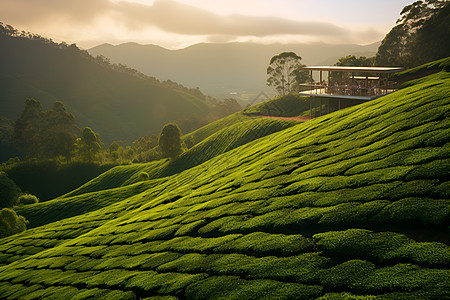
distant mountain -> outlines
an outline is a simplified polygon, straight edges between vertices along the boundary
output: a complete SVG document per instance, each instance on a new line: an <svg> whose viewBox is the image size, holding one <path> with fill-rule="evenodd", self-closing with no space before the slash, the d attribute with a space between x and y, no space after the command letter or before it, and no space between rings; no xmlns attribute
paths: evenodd
<svg viewBox="0 0 450 300"><path fill-rule="evenodd" d="M49 108L57 99L66 105L68 111L74 114L79 127L88 126L100 134L105 144L115 140L132 141L141 136L159 132L165 123L193 115L206 115L209 111L209 106L195 89L191 94L186 87L173 88L166 86L154 78L151 78L123 66L114 66L100 59L95 59L85 51L79 50L75 45L57 44L34 34L20 34L13 28L0 26L0 115L13 120L17 119L23 109L26 98L33 98L40 101L45 108Z"/></svg>
<svg viewBox="0 0 450 300"><path fill-rule="evenodd" d="M246 95L252 94L256 95L262 91L269 94L274 92L265 83L267 78L266 70L271 57L285 51L293 51L303 58L302 62L307 65L328 64L333 64L341 57L351 54L357 55L372 56L376 54L379 42L364 46L349 44L334 45L321 43L303 44L275 44L267 45L252 43L198 44L179 50L170 50L154 45L142 45L135 43L127 43L119 45L103 44L88 50L92 55L103 55L115 63L123 63L144 73L163 79L169 79L177 81L184 85L198 87L207 94L219 98L229 97L231 92L244 100Z"/></svg>

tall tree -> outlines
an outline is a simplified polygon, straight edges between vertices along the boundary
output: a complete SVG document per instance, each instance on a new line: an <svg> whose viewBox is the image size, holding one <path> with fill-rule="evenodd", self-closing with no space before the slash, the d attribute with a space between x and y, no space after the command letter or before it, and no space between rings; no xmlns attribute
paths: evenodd
<svg viewBox="0 0 450 300"><path fill-rule="evenodd" d="M68 158L74 148L75 141L81 130L77 126L73 115L67 112L63 103L58 101L54 105L52 109L44 112L39 101L32 99L27 99L24 110L14 126L13 139L15 145L29 157L37 157L52 158L61 155Z"/></svg>
<svg viewBox="0 0 450 300"><path fill-rule="evenodd" d="M84 127L81 138L77 138L76 145L78 150L82 158L90 162L92 162L97 154L101 151L103 145L100 138L99 134L95 133L90 127Z"/></svg>
<svg viewBox="0 0 450 300"><path fill-rule="evenodd" d="M56 101L52 109L45 112L45 129L44 127L45 134L42 138L44 145L44 151L47 157L53 157L61 155L67 158L70 156L75 147L75 141L80 132L80 130L76 124L74 116L70 113L66 111L65 105L62 102Z"/></svg>
<svg viewBox="0 0 450 300"><path fill-rule="evenodd" d="M159 137L158 142L163 157L168 158L174 159L184 152L185 148L183 141L181 139L182 136L181 131L176 123L167 123L163 128Z"/></svg>
<svg viewBox="0 0 450 300"><path fill-rule="evenodd" d="M20 190L19 189L13 180L10 179L5 172L0 172L0 209L6 207L12 207L17 204L17 199L19 195Z"/></svg>
<svg viewBox="0 0 450 300"><path fill-rule="evenodd" d="M416 37L412 45L412 50L416 57L416 64L423 64L432 61L447 57L450 55L450 1L445 6L430 17L417 32Z"/></svg>
<svg viewBox="0 0 450 300"><path fill-rule="evenodd" d="M280 95L283 96L295 92L298 83L297 78L301 80L301 82L306 82L309 78L306 71L306 77L302 77L303 73L298 72L305 72L297 70L302 66L301 61L302 58L293 52L283 52L278 55L274 56L270 61L269 66L267 69L267 74L270 76L267 80L267 85L275 88Z"/></svg>
<svg viewBox="0 0 450 300"><path fill-rule="evenodd" d="M14 125L13 135L12 137L14 145L26 155L30 157L38 156L42 152L41 133L44 122L44 114L41 103L39 101L32 99L27 99L25 103L25 107L20 117L16 121Z"/></svg>
<svg viewBox="0 0 450 300"><path fill-rule="evenodd" d="M401 12L401 16L397 21L397 25L386 35L379 48L376 57L375 65L380 65L391 66L396 65L408 67L416 66L426 62L442 58L448 56L448 47L442 46L442 41L447 45L450 38L449 25L450 18L448 12L449 0L426 0L424 1L417 1L403 8ZM436 46L443 49L444 54L438 55L432 55ZM436 15L440 15L439 19L441 23L436 23ZM428 34L439 30L439 34ZM435 46L429 47L434 44Z"/></svg>
<svg viewBox="0 0 450 300"><path fill-rule="evenodd" d="M344 57L339 58L338 62L333 65L338 66L351 66L364 67L373 66L375 61L375 57L364 57L366 56L357 57L353 55L349 55ZM331 81L332 83L336 82L340 82L342 80L343 82L347 82L350 78L349 73L335 72L331 72ZM364 75L362 74L356 73L355 75Z"/></svg>
<svg viewBox="0 0 450 300"><path fill-rule="evenodd" d="M26 230L26 225L29 222L22 216L18 216L15 211L9 208L4 208L0 210L0 239Z"/></svg>

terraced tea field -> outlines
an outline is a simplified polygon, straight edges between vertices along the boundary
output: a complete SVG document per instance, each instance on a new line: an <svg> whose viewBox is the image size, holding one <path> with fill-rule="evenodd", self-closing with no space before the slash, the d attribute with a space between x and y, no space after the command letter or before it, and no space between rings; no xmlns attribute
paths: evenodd
<svg viewBox="0 0 450 300"><path fill-rule="evenodd" d="M176 162L159 161L141 165L122 166L111 170L72 193L57 199L23 208L19 213L30 219L31 230L0 240L0 296L9 299L347 299L450 299L450 251L449 242L450 198L449 170L450 162L450 74L442 71L411 83L402 90L382 98L301 123L261 119L243 119L219 130L211 128L209 134L197 132L198 142ZM139 172L148 172L151 179L138 182Z"/></svg>

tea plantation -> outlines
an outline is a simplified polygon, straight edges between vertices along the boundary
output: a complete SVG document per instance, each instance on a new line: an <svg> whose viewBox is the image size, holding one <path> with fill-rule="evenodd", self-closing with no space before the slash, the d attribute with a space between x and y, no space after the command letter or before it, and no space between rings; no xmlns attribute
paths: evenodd
<svg viewBox="0 0 450 300"><path fill-rule="evenodd" d="M72 193L54 200L29 206L18 211L30 220L28 231L0 240L0 298L13 299L306 299L450 299L450 185L449 181L450 159L450 75L445 70L410 83L400 91L375 100L302 123L239 117L241 122L231 122L221 129L210 128L209 134L197 132L199 138L193 147L175 162L162 161L114 168ZM139 172L147 172L150 179L138 182Z"/></svg>

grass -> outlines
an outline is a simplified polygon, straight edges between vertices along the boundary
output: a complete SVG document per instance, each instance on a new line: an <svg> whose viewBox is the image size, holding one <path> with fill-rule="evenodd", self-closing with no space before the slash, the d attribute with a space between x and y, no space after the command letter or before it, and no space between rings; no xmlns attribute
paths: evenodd
<svg viewBox="0 0 450 300"><path fill-rule="evenodd" d="M61 298L178 299L449 299L450 253L449 242L450 206L448 186L450 123L449 74L444 70L417 81L397 92L375 100L302 123L288 123L235 115L194 133L198 139L194 146L174 164L164 161L114 168L75 191L57 199L24 207L18 212L29 218L32 229L0 240L0 295L4 298ZM149 174L149 180L134 182L142 171ZM214 140L218 146L206 154Z"/></svg>

